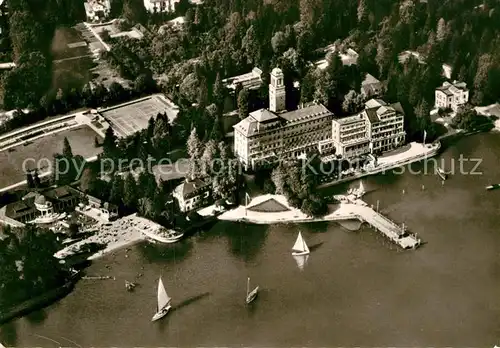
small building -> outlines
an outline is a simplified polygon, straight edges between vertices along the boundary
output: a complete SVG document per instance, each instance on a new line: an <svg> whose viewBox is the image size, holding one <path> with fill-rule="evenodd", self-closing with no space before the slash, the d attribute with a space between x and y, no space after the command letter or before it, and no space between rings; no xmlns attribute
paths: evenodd
<svg viewBox="0 0 500 348"><path fill-rule="evenodd" d="M365 99L365 100L371 98L378 96L382 93L383 87L382 83L377 79L373 76L371 74L367 73L364 80L362 81L361 86L361 93Z"/></svg>
<svg viewBox="0 0 500 348"><path fill-rule="evenodd" d="M21 226L26 223L36 220L38 218L45 218L57 213L73 210L81 199L80 192L68 186L60 186L62 187L53 188L39 192L33 191L24 196L21 200L8 204L0 208L0 222L14 226L13 221L17 222L17 226Z"/></svg>
<svg viewBox="0 0 500 348"><path fill-rule="evenodd" d="M435 92L435 107L439 109L450 109L456 112L459 108L467 103L469 99L469 91L466 86L465 82L454 81L453 83L448 82L444 82L442 86L438 87Z"/></svg>
<svg viewBox="0 0 500 348"><path fill-rule="evenodd" d="M237 84L241 84L243 88L251 90L259 89L262 85L262 77L261 79L262 71L258 67L254 67L251 72L236 76L228 78L222 80L222 82L230 91L235 92Z"/></svg>
<svg viewBox="0 0 500 348"><path fill-rule="evenodd" d="M115 205L111 203L107 202L105 202L95 197L89 195L85 195L88 200L89 206L94 209L98 210L99 216L101 218L102 218L107 221L112 221L118 217L118 207Z"/></svg>
<svg viewBox="0 0 500 348"><path fill-rule="evenodd" d="M175 12L175 4L179 2L181 0L144 0L144 6L148 12L152 13L171 12Z"/></svg>
<svg viewBox="0 0 500 348"><path fill-rule="evenodd" d="M499 118L500 118L500 105L499 103L495 103L487 106L481 107L475 107L474 110L478 113L476 114L489 117L493 116Z"/></svg>
<svg viewBox="0 0 500 348"><path fill-rule="evenodd" d="M84 2L84 6L88 22L96 22L101 21L105 19L109 16L111 8L110 1L108 0L88 0L90 1Z"/></svg>
<svg viewBox="0 0 500 348"><path fill-rule="evenodd" d="M211 185L208 183L200 179L195 179L193 180L187 180L181 184L176 187L173 192L173 197L178 201L181 212L187 212L202 206L210 201Z"/></svg>

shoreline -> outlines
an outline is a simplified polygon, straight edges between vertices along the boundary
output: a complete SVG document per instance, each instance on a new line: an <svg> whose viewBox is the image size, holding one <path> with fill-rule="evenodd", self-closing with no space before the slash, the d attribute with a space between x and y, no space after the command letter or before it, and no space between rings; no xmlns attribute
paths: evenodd
<svg viewBox="0 0 500 348"><path fill-rule="evenodd" d="M56 288L46 291L46 292L35 297L24 301L7 309L7 313L3 314L0 314L0 325L10 321L18 317L26 315L38 309L44 308L58 301L66 296L71 293L73 289L75 284L75 280L69 280L64 284Z"/></svg>
<svg viewBox="0 0 500 348"><path fill-rule="evenodd" d="M79 253L80 248L92 243L104 244L105 248L94 253L90 256L86 260L94 260L99 258L112 252L140 242L146 240L145 236L141 233L141 229L135 227L140 224L144 226L153 223L145 219L139 218L136 214L132 214L119 219L109 225L105 224L99 226L99 231L87 238L60 250L53 256L61 260Z"/></svg>
<svg viewBox="0 0 500 348"><path fill-rule="evenodd" d="M394 160L394 162L386 158L393 157L397 157L405 153L398 154L393 156L390 156L379 158L379 161L384 160L382 164L368 171L361 172L351 176L328 182L318 185L317 188L321 189L352 181L368 176L386 173L384 172L391 170L410 164L424 160L436 156L441 148L441 142L438 141L429 146L427 143L427 145L419 144L429 150L415 155L404 157L398 160ZM416 144L412 146L414 146L418 143L409 143L412 144Z"/></svg>

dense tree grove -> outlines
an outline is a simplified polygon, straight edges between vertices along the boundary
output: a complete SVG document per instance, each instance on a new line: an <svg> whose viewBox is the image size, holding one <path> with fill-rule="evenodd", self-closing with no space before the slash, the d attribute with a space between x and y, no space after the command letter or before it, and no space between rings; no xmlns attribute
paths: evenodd
<svg viewBox="0 0 500 348"><path fill-rule="evenodd" d="M52 255L60 248L55 235L50 231L38 228L31 224L21 229L12 229L5 227L3 232L6 236L0 243L0 285L0 313L6 311L12 306L22 301L30 299L46 291L65 283L69 274Z"/></svg>
<svg viewBox="0 0 500 348"><path fill-rule="evenodd" d="M6 110L18 107L24 108L28 107L33 108L38 106L42 97L46 94L52 84L52 59L50 49L55 31L58 26L70 25L85 18L85 12L83 6L83 1L63 0L40 1L36 0L13 0L8 2L9 20L9 36L12 52L11 58L17 65L15 69L3 73L0 84L0 102Z"/></svg>
<svg viewBox="0 0 500 348"><path fill-rule="evenodd" d="M434 105L434 89L442 82L441 63L448 63L452 68L452 78L464 80L471 89L471 101L477 105L498 101L500 91L500 4L496 1L482 0L442 2L435 0L422 1L412 0L349 1L331 0L208 0L199 6L190 6L187 1L177 4L177 15L185 14L185 28L160 25L168 17L146 14L138 0L113 0L112 14L124 17L130 25L140 22L149 28L142 40L122 38L112 39L112 50L107 56L112 65L126 78L132 81L137 93L147 93L155 89L153 77L162 81L164 90L190 115L198 128L211 117L204 109L213 103L221 113L226 90L220 86L223 78L250 71L255 65L263 71L264 86L258 94L236 91L234 98L242 115L265 105L269 70L276 66L283 68L288 93L287 108L291 109L299 103L315 99L324 103L337 114L349 113L358 108L360 101L348 91L357 90L366 71L386 82L385 99L389 102L401 102L407 115L406 126L410 140L426 128L431 138L437 131L428 119L419 118L415 113L419 105ZM47 41L56 25L68 24L81 17L81 3L56 1L40 4L35 0L17 1L12 4L11 37L14 58L20 65L2 77L0 96L6 108L43 105L50 112L56 111L52 104L58 104L56 96L46 95L43 87L50 83L50 62ZM358 66L343 66L335 53L328 57L329 66L321 71L308 64L324 55L320 49L334 42L337 51L353 48L359 53ZM421 54L420 64L414 58L400 64L397 55L404 50L414 50ZM78 100L83 91L63 91L65 99ZM293 81L300 81L300 96L293 93ZM54 3L66 9L64 13L54 10ZM23 93L13 92L24 83ZM183 134L187 137L190 127Z"/></svg>
<svg viewBox="0 0 500 348"><path fill-rule="evenodd" d="M310 216L320 216L326 214L328 210L326 202L324 199L316 194L317 181L319 177L319 158L310 154L311 161L306 162L286 163L281 160L279 165L272 170L271 177L273 185L267 184L267 189L276 194L281 194L286 196L289 204L294 207L300 209L306 214Z"/></svg>
<svg viewBox="0 0 500 348"><path fill-rule="evenodd" d="M220 105L221 96L220 79L249 71L256 65L263 70L264 87L261 96L264 102L252 101L256 96L237 88L234 98L241 116L265 104L268 73L273 66L280 66L284 72L288 92L296 79L301 83L300 96L288 93L287 108L315 99L324 103L337 114L347 114L359 109L362 100L350 90L358 91L362 79L367 71L386 83L384 98L389 102L401 102L407 115L406 126L410 140L421 135L424 128L432 139L439 132L429 118L421 116L425 106L434 105L434 89L442 83L442 62L452 66L452 78L464 80L471 89L472 103L483 104L497 101L500 95L500 52L498 42L500 26L500 3L492 1L465 1L441 2L434 0L423 2L411 0L356 1L322 0L260 0L238 1L206 0L203 5L187 10L185 29L167 28L160 33L153 30L144 41L121 40L116 50L124 53L123 74L133 79L146 70L163 77L165 91L181 105L190 106L193 102L203 107L212 103ZM319 70L307 63L322 57L319 49L333 42L339 52L353 47L359 54L358 66L343 66L336 53L328 56L329 66L324 70ZM400 63L397 56L404 50L414 50L421 54L421 63L414 58ZM205 113L197 113L201 117L206 117Z"/></svg>

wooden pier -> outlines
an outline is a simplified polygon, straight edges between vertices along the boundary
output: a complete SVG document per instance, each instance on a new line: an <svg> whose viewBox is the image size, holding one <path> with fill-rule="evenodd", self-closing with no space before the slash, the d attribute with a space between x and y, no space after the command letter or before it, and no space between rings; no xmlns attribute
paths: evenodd
<svg viewBox="0 0 500 348"><path fill-rule="evenodd" d="M362 206L356 205L357 215L360 220L367 223L387 237L389 239L404 249L415 249L420 246L421 240L404 230L404 226L400 226L386 217L367 206Z"/></svg>

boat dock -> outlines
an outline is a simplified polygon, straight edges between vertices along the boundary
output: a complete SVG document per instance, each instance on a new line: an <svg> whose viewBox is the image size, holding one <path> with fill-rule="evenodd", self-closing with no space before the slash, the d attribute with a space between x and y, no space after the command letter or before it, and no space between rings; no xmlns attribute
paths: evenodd
<svg viewBox="0 0 500 348"><path fill-rule="evenodd" d="M326 215L321 217L312 217L305 214L298 209L289 206L286 198L281 195L263 195L257 198L250 203L249 207L241 206L226 212L219 216L219 220L260 224L293 223L305 223L310 222L333 221L358 220L368 224L381 233L394 243L404 249L415 249L421 245L421 240L414 235L405 230L404 227L399 225L372 208L360 198L364 193L359 190L348 195L338 195L334 196L340 203L336 205L329 205L330 212ZM277 202L288 210L277 212L265 212L253 211L251 207L266 201L273 201Z"/></svg>
<svg viewBox="0 0 500 348"><path fill-rule="evenodd" d="M416 237L416 236L405 231L404 227L397 224L368 206L364 206L356 205L357 216L360 221L365 222L380 232L392 241L404 249L415 249L421 244L421 240Z"/></svg>

